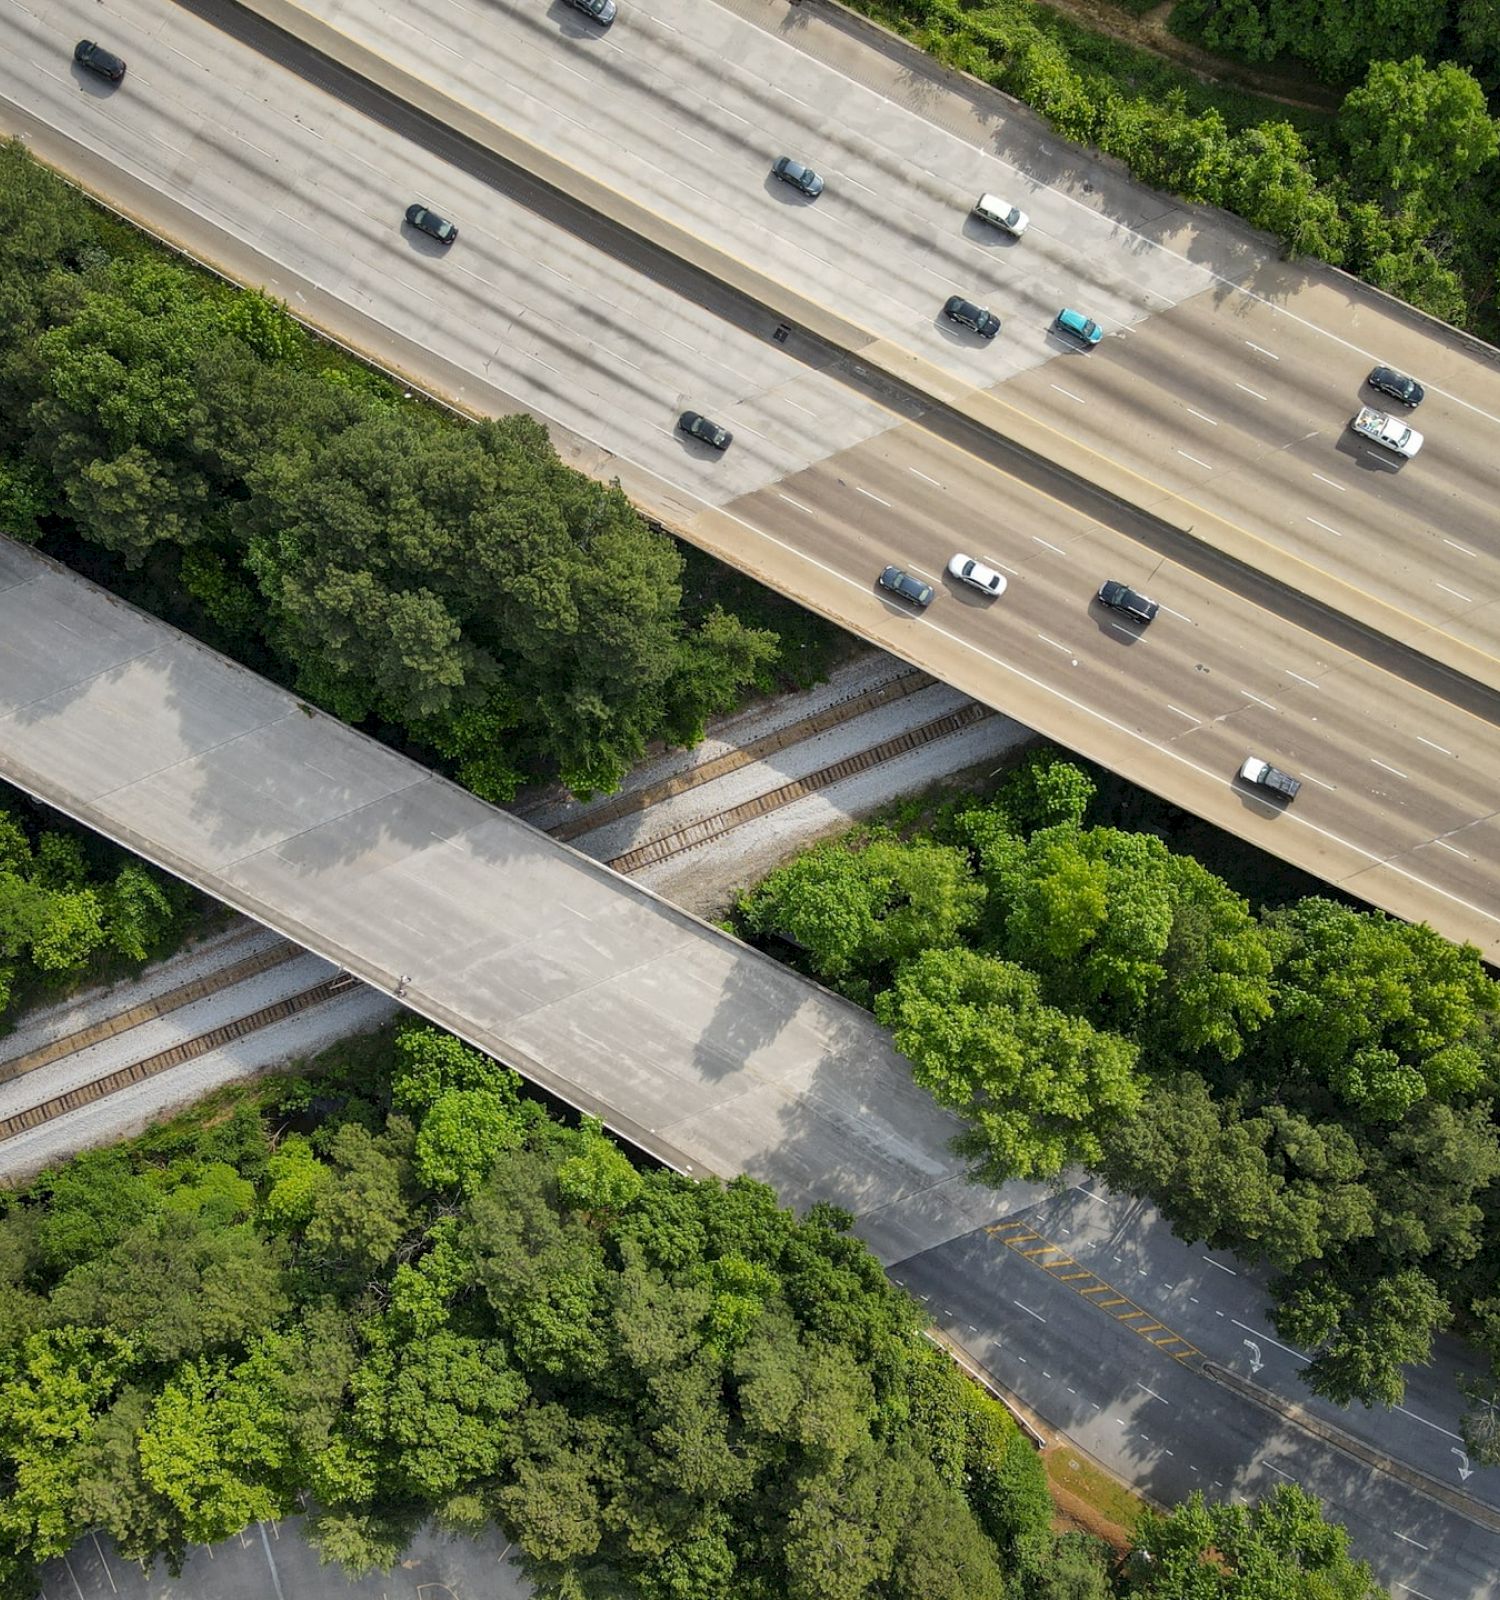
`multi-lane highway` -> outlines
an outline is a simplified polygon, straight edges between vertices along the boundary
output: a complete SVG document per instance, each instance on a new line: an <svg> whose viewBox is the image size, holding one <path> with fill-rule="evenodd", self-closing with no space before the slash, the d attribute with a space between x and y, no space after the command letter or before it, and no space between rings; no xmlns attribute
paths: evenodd
<svg viewBox="0 0 1500 1600"><path fill-rule="evenodd" d="M92 7L65 0L42 17L10 3L17 47L0 67L11 120L41 150L165 230L481 411L524 405L553 420L573 460L621 480L644 505L706 545L988 702L1373 901L1500 952L1497 698L1298 595L1295 566L1260 578L1143 512L1131 512L796 328L779 344L775 317L635 231L612 225L229 6L198 0L204 15L157 0L123 0L111 11L112 40L132 62L126 84L108 90L70 66L68 41L98 20ZM956 546L1002 565L1011 589L993 606L948 584L920 619L875 594L873 574L892 558L935 578ZM1130 342L1109 340L1089 357L1054 349L1040 336L1031 370L1014 379L1077 395L1129 359ZM1153 273L1155 303L1210 310L1181 255L1110 223ZM1305 778L1301 799L1286 812L1232 782L1246 751L1267 755ZM1164 604L1146 634L1089 604L1104 576L1135 580ZM672 425L686 403L733 425L737 441L726 457L680 439ZM745 192L727 169L720 185L733 211L765 210L768 235L794 215L769 177ZM451 252L401 226L411 198L439 204L464 230ZM926 362L969 369L999 349L973 350L928 319ZM783 55L789 47L726 15L718 47L744 66L759 40ZM560 50L591 47L560 7L548 13ZM1046 192L1024 197L1038 219L1017 252L1046 238ZM1182 365L1201 389L1225 363L1199 353ZM855 84L828 122L838 128L873 91ZM1107 253L1100 238L1079 256L1080 271ZM929 163L957 136L936 128ZM496 8L482 12L484 28L513 26ZM1084 411L1106 413L1104 396L1089 390ZM960 216L954 248L976 249ZM980 182L1004 188L977 154ZM350 5L349 27L375 13ZM1272 315L1251 297L1243 315ZM501 112L492 87L482 110Z"/></svg>

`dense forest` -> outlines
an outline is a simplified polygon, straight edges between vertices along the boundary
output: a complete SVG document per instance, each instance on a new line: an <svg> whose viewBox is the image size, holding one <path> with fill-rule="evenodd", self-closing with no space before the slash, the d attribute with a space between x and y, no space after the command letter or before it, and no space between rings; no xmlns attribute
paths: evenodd
<svg viewBox="0 0 1500 1600"><path fill-rule="evenodd" d="M0 783L0 1033L8 1026L10 1010L117 967L127 967L175 948L198 912L197 897L185 886L85 830L71 826Z"/></svg>
<svg viewBox="0 0 1500 1600"><path fill-rule="evenodd" d="M1152 835L1089 822L1095 782L1075 763L1043 750L1021 762L987 803L949 803L915 834L864 826L781 867L738 903L738 928L876 1011L926 1089L969 1122L959 1145L985 1180L1048 1176L1084 1162L1121 1190L1153 1199L1179 1233L1272 1268L1273 1321L1285 1338L1315 1353L1303 1375L1315 1391L1337 1402L1399 1403L1404 1364L1427 1360L1434 1332L1455 1322L1496 1361L1464 1425L1473 1457L1500 1461L1493 1399L1500 1399L1500 1135L1493 1109L1500 1082L1500 989L1472 947L1450 944L1431 930L1313 895L1258 913L1220 878Z"/></svg>
<svg viewBox="0 0 1500 1600"><path fill-rule="evenodd" d="M1500 337L1500 159L1493 100L1500 92L1500 8L1491 0L1374 0L1357 7L1348 0L1181 0L1172 8L1170 27L1212 49L1258 63L1291 63L1284 103L1207 79L1159 55L1108 38L1034 0L850 0L945 62L1014 95L1037 110L1066 139L1123 160L1136 178L1156 189L1229 210L1278 238L1289 256L1319 257L1441 318L1493 340ZM1139 12L1150 0L1122 0L1122 9Z"/></svg>
<svg viewBox="0 0 1500 1600"><path fill-rule="evenodd" d="M543 1597L591 1600L1103 1600L1125 1582L1163 1600L1377 1600L1381 1592L1310 1496L1288 1484L1257 1507L1190 1503L1144 1523L1152 1561L1120 1572L1081 1534L1058 1535L1040 1458L1006 1413L922 1336L926 1318L828 1207L797 1220L761 1183L700 1181L636 1166L592 1123L568 1128L525 1097L512 1073L433 1028L410 1025L330 1052L316 1073L232 1089L134 1142L75 1158L0 1201L0 1596L32 1600L35 1565L98 1529L128 1557L179 1565L189 1547L312 1503L308 1532L322 1554L354 1573L392 1566L423 1519L461 1533L499 1522Z"/></svg>
<svg viewBox="0 0 1500 1600"><path fill-rule="evenodd" d="M760 592L753 626L723 606L684 594L684 558L672 540L649 527L620 491L562 465L541 425L525 415L471 423L403 398L401 388L306 334L274 303L196 272L99 211L11 142L0 147L0 530L45 548L347 720L367 726L447 769L483 798L506 801L525 780L556 777L579 793L612 788L652 740L694 742L709 714L729 709L751 688L817 672L822 654L796 607ZM777 633L759 620L798 617L785 661ZM745 599L753 587L704 580L697 585Z"/></svg>

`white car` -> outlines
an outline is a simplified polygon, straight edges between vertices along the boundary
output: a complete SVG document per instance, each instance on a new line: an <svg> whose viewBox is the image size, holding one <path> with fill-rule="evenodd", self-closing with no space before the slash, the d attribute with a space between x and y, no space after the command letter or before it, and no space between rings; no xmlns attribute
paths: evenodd
<svg viewBox="0 0 1500 1600"><path fill-rule="evenodd" d="M948 564L948 570L951 575L992 597L1002 595L1006 588L1006 578L999 572L969 556L960 553L953 555Z"/></svg>
<svg viewBox="0 0 1500 1600"><path fill-rule="evenodd" d="M1415 457L1423 444L1423 435L1408 425L1372 407L1362 407L1349 425L1359 434L1406 458Z"/></svg>
<svg viewBox="0 0 1500 1600"><path fill-rule="evenodd" d="M1000 197L990 194L982 194L972 209L974 215L1019 239L1029 227L1029 216L1022 210Z"/></svg>

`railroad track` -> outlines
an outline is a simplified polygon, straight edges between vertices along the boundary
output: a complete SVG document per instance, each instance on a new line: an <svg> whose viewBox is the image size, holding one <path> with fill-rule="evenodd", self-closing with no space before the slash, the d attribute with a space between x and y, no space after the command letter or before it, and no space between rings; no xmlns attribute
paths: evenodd
<svg viewBox="0 0 1500 1600"><path fill-rule="evenodd" d="M676 829L610 860L607 865L626 875L721 837L751 820L762 817L793 802L992 716L990 709L973 701L953 712L724 811Z"/></svg>
<svg viewBox="0 0 1500 1600"><path fill-rule="evenodd" d="M130 1064L111 1073L0 1120L0 1143L193 1059L327 1001L360 982L349 974L341 973L297 994L292 995Z"/></svg>
<svg viewBox="0 0 1500 1600"><path fill-rule="evenodd" d="M623 794L590 809L587 814L549 829L550 836L567 843L599 828L771 756L858 717L933 686L936 679L912 667L873 688L849 696L772 733L746 743L663 781Z"/></svg>

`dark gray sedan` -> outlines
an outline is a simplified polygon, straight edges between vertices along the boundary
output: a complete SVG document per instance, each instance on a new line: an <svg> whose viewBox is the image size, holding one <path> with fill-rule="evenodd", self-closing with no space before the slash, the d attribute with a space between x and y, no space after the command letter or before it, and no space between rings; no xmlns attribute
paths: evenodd
<svg viewBox="0 0 1500 1600"><path fill-rule="evenodd" d="M1377 366L1370 374L1367 381L1370 386L1395 399L1411 409L1421 403L1425 393L1422 385L1413 378L1387 366Z"/></svg>
<svg viewBox="0 0 1500 1600"><path fill-rule="evenodd" d="M568 0L569 4L603 26L608 26L615 20L617 13L616 0Z"/></svg>
<svg viewBox="0 0 1500 1600"><path fill-rule="evenodd" d="M932 585L913 577L897 566L886 566L878 580L881 587L920 608L928 607L935 593Z"/></svg>
<svg viewBox="0 0 1500 1600"><path fill-rule="evenodd" d="M823 192L825 186L824 179L816 172L788 156L780 156L773 165L772 172L777 178L797 189L810 198L815 198Z"/></svg>
<svg viewBox="0 0 1500 1600"><path fill-rule="evenodd" d="M721 451L727 450L732 442L733 435L730 431L695 411L684 411L679 418L678 427L680 431Z"/></svg>
<svg viewBox="0 0 1500 1600"><path fill-rule="evenodd" d="M956 295L949 298L944 307L944 314L952 321L970 329L985 339L992 339L1001 330L1001 319L990 311Z"/></svg>
<svg viewBox="0 0 1500 1600"><path fill-rule="evenodd" d="M458 236L457 226L419 203L415 203L406 208L405 219L410 225L446 245L450 245Z"/></svg>

